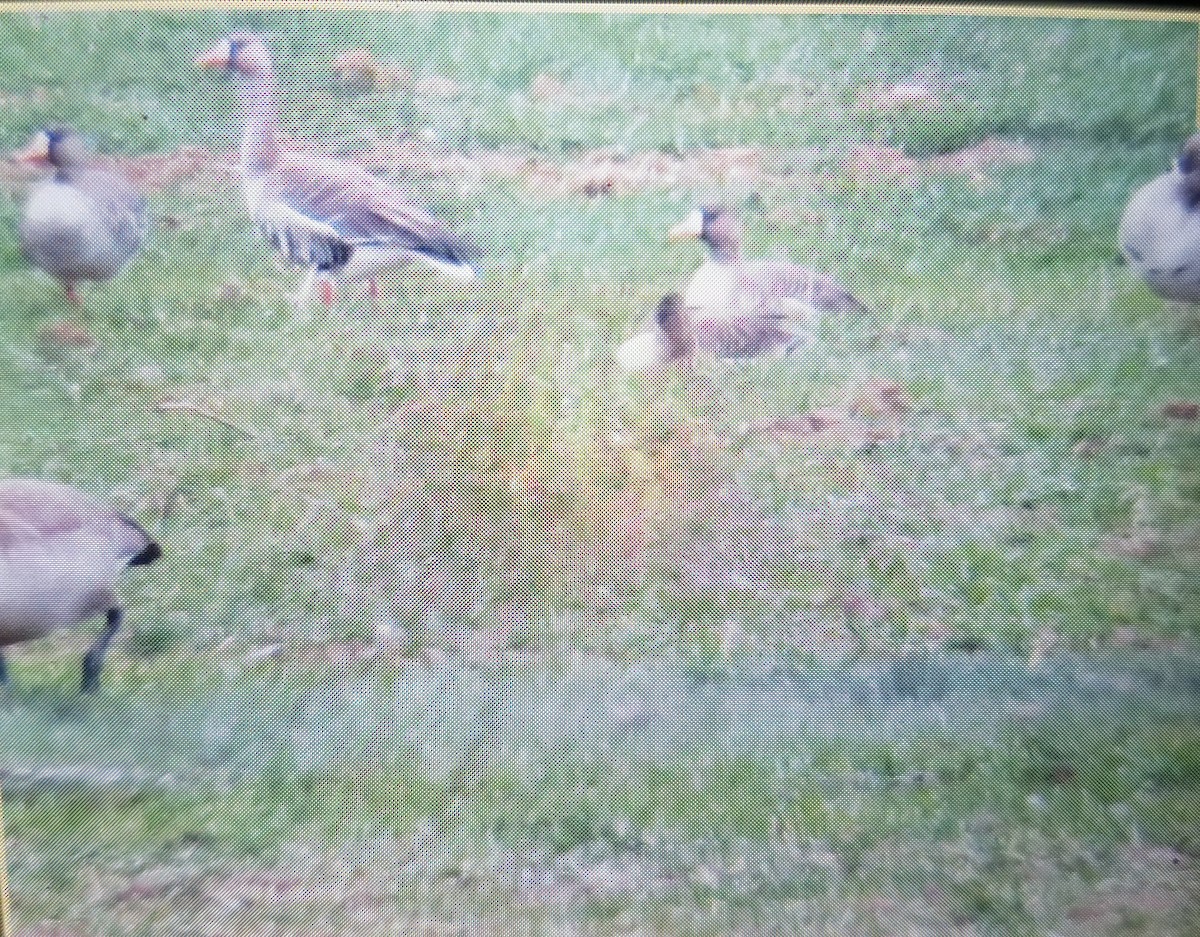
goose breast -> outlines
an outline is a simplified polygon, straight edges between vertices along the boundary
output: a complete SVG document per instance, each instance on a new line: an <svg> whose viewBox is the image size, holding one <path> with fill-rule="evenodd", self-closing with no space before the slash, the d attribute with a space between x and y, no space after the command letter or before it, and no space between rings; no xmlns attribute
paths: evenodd
<svg viewBox="0 0 1200 937"><path fill-rule="evenodd" d="M1188 207L1180 192L1181 177L1173 172L1155 178L1134 192L1127 204L1119 228L1119 245L1132 269L1144 280L1149 289L1167 299L1182 302L1200 302L1200 210Z"/></svg>

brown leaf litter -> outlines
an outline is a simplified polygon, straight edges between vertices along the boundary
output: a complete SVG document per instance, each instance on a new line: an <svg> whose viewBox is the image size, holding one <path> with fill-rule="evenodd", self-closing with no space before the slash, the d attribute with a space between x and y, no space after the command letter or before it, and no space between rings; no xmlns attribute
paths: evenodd
<svg viewBox="0 0 1200 937"><path fill-rule="evenodd" d="M58 359L73 350L85 350L95 348L97 344L96 339L85 326L68 320L57 320L41 326L37 335L38 346L43 356L52 359Z"/></svg>
<svg viewBox="0 0 1200 937"><path fill-rule="evenodd" d="M776 441L799 439L843 445L859 446L888 441L897 437L903 430L899 419L910 413L914 405L911 395L902 385L888 379L871 379L858 386L849 388L843 395L843 401L835 405L816 408L805 413L768 418L744 423L735 436L735 441L744 441L752 437L764 437Z"/></svg>
<svg viewBox="0 0 1200 937"><path fill-rule="evenodd" d="M944 105L939 93L927 83L915 80L907 80L892 84L870 85L860 89L856 96L854 106L855 110L888 113L907 110L940 110Z"/></svg>
<svg viewBox="0 0 1200 937"><path fill-rule="evenodd" d="M373 91L387 91L394 88L403 88L420 97L447 99L459 96L462 92L462 87L450 78L436 74L415 75L410 68L398 63L377 62L370 50L363 48L343 50L334 57L330 65L335 77L352 88Z"/></svg>

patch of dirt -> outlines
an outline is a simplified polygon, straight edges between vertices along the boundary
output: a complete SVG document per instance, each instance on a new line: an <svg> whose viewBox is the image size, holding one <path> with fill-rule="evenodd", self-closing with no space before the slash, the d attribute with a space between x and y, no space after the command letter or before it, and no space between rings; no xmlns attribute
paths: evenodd
<svg viewBox="0 0 1200 937"><path fill-rule="evenodd" d="M59 361L72 351L93 349L97 344L95 338L85 326L68 320L56 320L41 327L38 332L37 339L39 350L45 358Z"/></svg>
<svg viewBox="0 0 1200 937"><path fill-rule="evenodd" d="M127 179L138 189L147 194L174 188L192 194L209 194L239 185L239 154L233 150L213 150L199 145L185 145L175 150L127 156L96 154L94 160L97 167L116 173ZM49 177L45 169L0 159L0 193L22 198L33 187ZM187 219L172 215L163 219L164 225L173 230L187 225Z"/></svg>
<svg viewBox="0 0 1200 937"><path fill-rule="evenodd" d="M155 870L135 877L124 887L105 897L110 905L132 904L167 899L178 901L185 894L195 895L199 890L200 879L196 873L180 873L174 870Z"/></svg>
<svg viewBox="0 0 1200 937"><path fill-rule="evenodd" d="M1161 556L1168 552L1170 545L1165 534L1160 531L1141 529L1122 535L1116 535L1104 538L1101 542L1101 550L1110 555L1129 558L1146 559Z"/></svg>
<svg viewBox="0 0 1200 937"><path fill-rule="evenodd" d="M364 48L343 50L334 57L329 66L335 78L349 90L363 92L384 92L394 89L406 90L418 97L448 99L460 96L463 90L461 85L446 76L434 73L415 75L411 69L402 64L377 61L369 50Z"/></svg>
<svg viewBox="0 0 1200 937"><path fill-rule="evenodd" d="M526 181L529 189L555 195L580 194L590 196L623 194L651 189L698 185L705 181L705 174L699 165L686 163L683 159L659 152L650 152L628 155L612 150L602 149L589 152L562 166L546 161L540 162L529 171Z"/></svg>
<svg viewBox="0 0 1200 937"><path fill-rule="evenodd" d="M971 174L1002 166L1028 165L1036 159L1036 152L1025 143L996 137L988 137L979 143L951 153L933 157L923 162L925 170L934 174Z"/></svg>
<svg viewBox="0 0 1200 937"><path fill-rule="evenodd" d="M898 416L908 413L913 408L913 401L907 390L896 382L884 379L870 379L862 386L851 393L847 405L849 412L860 416L872 418Z"/></svg>
<svg viewBox="0 0 1200 937"><path fill-rule="evenodd" d="M335 76L344 83L353 88L372 91L386 89L394 85L412 80L412 72L403 66L376 62L370 50L360 48L343 51L334 58L331 66Z"/></svg>
<svg viewBox="0 0 1200 937"><path fill-rule="evenodd" d="M1170 848L1136 845L1127 848L1121 857L1126 874L1108 879L1095 889L1092 896L1071 906L1064 914L1068 921L1087 925L1089 933L1124 933L1132 918L1154 933L1191 933L1185 929L1200 899L1194 858Z"/></svg>
<svg viewBox="0 0 1200 937"><path fill-rule="evenodd" d="M844 162L844 170L859 184L867 185L888 184L914 188L920 181L920 163L897 148L864 144L853 148Z"/></svg>
<svg viewBox="0 0 1200 937"><path fill-rule="evenodd" d="M577 194L590 197L679 188L697 189L740 182L751 186L786 181L793 185L802 177L817 178L811 170L795 168L795 153L759 146L721 147L674 154L655 150L631 152L612 147L594 148L563 163L529 151L472 149L469 153L437 146L412 138L380 140L348 157L348 161L385 176L416 176L454 179L461 186L477 185L482 179L523 181L530 191L554 197ZM843 170L862 184L916 185L929 174L961 174L980 180L988 167L1029 162L1034 154L1026 145L991 137L974 147L921 162L894 148L866 145L854 147L843 162ZM99 160L148 192L177 188L192 193L235 192L239 177L237 152L189 145L173 151ZM0 166L0 189L23 192L40 176L24 167ZM305 140L294 143L297 148L327 155L336 141ZM537 92L542 95L558 94L547 77ZM163 222L174 228L187 226L187 219L173 216ZM784 213L775 220L794 224L806 218ZM438 84L433 78L417 79L416 86Z"/></svg>
<svg viewBox="0 0 1200 937"><path fill-rule="evenodd" d="M1162 415L1171 419L1190 422L1200 418L1200 403L1188 400L1176 400L1164 404L1161 409Z"/></svg>
<svg viewBox="0 0 1200 937"><path fill-rule="evenodd" d="M1116 647L1130 648L1135 650L1180 652L1185 649L1186 643L1184 639L1179 637L1145 632L1128 627L1120 627L1115 629L1110 638L1110 643Z"/></svg>
<svg viewBox="0 0 1200 937"><path fill-rule="evenodd" d="M147 193L175 189L192 194L205 194L235 188L239 185L239 154L232 150L215 150L195 145L187 145L172 151L125 157L106 157L98 160L99 164L119 173ZM171 227L186 227L187 220L173 216L167 224Z"/></svg>
<svg viewBox="0 0 1200 937"><path fill-rule="evenodd" d="M892 85L872 85L860 89L856 96L854 106L855 110L885 113L908 110L940 110L943 106L943 101L938 92L924 82L909 79Z"/></svg>
<svg viewBox="0 0 1200 937"><path fill-rule="evenodd" d="M564 108L588 108L609 106L619 99L617 95L583 87L574 82L567 82L549 74L543 73L536 76L530 83L529 94L532 99L546 106Z"/></svg>
<svg viewBox="0 0 1200 937"><path fill-rule="evenodd" d="M943 175L964 175L979 187L990 184L986 170L1013 165L1025 165L1034 161L1036 154L1027 144L996 137L989 137L979 143L951 153L935 156L923 161L912 158L899 149L885 146L861 145L853 148L844 163L845 171L860 184L869 185L890 184L913 187L927 177Z"/></svg>
<svg viewBox="0 0 1200 937"><path fill-rule="evenodd" d="M911 397L903 386L889 380L871 379L861 385L848 390L843 401L836 405L817 408L806 413L765 419L743 424L735 438L738 443L753 437L763 437L776 441L799 439L843 445L859 446L883 442L896 438L903 430L900 419L911 411L914 405Z"/></svg>
<svg viewBox="0 0 1200 937"><path fill-rule="evenodd" d="M433 146L413 138L379 140L353 157L352 161L372 171L391 174L426 175L460 179L477 180L485 177L502 180L518 180L527 175L540 160L534 154L503 150L472 150L469 154L446 147Z"/></svg>

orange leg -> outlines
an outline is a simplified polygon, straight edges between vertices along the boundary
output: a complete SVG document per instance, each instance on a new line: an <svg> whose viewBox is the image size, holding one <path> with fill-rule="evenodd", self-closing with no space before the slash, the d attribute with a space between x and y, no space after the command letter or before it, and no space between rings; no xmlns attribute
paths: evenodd
<svg viewBox="0 0 1200 937"><path fill-rule="evenodd" d="M66 297L69 303L76 306L82 306L82 300L73 282L67 282L65 285Z"/></svg>
<svg viewBox="0 0 1200 937"><path fill-rule="evenodd" d="M336 293L334 284L331 280L321 279L320 284L320 294L321 300L327 309L332 308L335 300Z"/></svg>

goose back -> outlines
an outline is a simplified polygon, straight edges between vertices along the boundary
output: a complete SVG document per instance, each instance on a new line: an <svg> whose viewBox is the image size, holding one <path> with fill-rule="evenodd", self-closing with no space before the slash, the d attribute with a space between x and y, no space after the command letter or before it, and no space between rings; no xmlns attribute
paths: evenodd
<svg viewBox="0 0 1200 937"><path fill-rule="evenodd" d="M115 582L124 567L151 563L162 554L158 546L142 527L104 502L71 487L51 482L24 478L0 481L0 645L21 641L79 623L115 605Z"/></svg>

